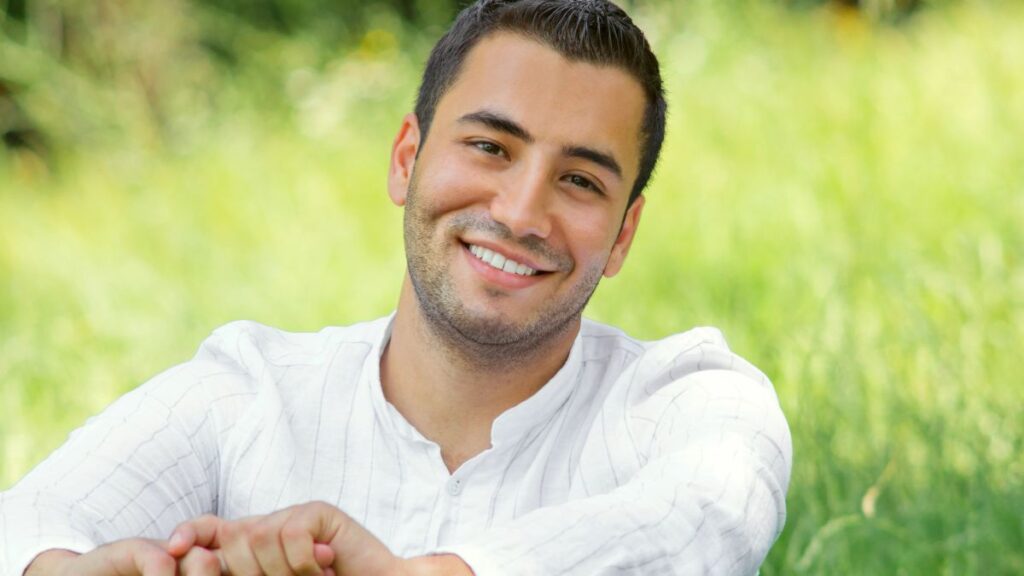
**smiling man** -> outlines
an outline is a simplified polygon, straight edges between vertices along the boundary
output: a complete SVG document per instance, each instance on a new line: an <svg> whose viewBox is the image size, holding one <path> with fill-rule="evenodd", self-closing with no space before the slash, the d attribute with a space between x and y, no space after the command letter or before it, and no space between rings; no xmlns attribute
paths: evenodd
<svg viewBox="0 0 1024 576"><path fill-rule="evenodd" d="M729 350L719 332L704 327L648 343L580 317L600 279L620 272L646 205L642 194L662 146L665 106L657 62L642 34L619 8L601 0L484 0L466 8L431 53L414 113L405 116L393 145L388 184L390 198L404 209L408 268L395 314L363 324L299 335L244 321L216 330L191 361L157 376L92 420L12 490L2 495L2 574L181 574L747 574L755 572L784 524L791 459L790 436L773 389L763 374Z"/></svg>

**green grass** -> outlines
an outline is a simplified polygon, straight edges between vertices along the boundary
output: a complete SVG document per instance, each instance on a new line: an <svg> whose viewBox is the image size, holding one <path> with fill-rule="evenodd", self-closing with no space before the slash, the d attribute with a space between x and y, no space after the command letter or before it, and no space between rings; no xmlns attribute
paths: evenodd
<svg viewBox="0 0 1024 576"><path fill-rule="evenodd" d="M670 95L670 133L635 247L622 275L601 287L589 314L650 339L702 323L723 327L734 348L772 376L793 431L795 457L787 527L762 570L762 574L1012 574L1024 572L1024 375L1024 33L1024 7L974 2L918 15L897 28L873 27L832 11L781 12L759 4L725 14L700 2L638 14L661 54ZM400 212L387 201L384 182L389 142L413 90L419 55L392 54L384 58L339 60L338 66L300 78L304 104L287 113L242 106L237 113L205 121L200 136L172 150L134 143L68 152L50 177L19 156L0 157L0 484L10 486L88 416L151 375L190 356L208 331L231 319L250 318L299 331L381 315L394 306L402 268Z"/></svg>

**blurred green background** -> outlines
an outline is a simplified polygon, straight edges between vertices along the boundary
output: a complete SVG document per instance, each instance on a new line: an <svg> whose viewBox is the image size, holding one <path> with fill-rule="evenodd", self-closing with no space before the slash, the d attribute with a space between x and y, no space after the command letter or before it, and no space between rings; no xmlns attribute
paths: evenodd
<svg viewBox="0 0 1024 576"><path fill-rule="evenodd" d="M623 274L602 286L588 314L648 339L705 323L723 328L733 347L772 376L793 431L795 455L786 529L761 571L765 574L1024 574L1024 346L1024 4L1006 1L694 1L627 2L662 59L671 107L669 134L638 238ZM371 4L347 0L0 0L0 489L10 486L88 416L167 366L186 360L212 328L233 319L254 319L295 331L381 316L394 306L403 266L400 212L387 201L384 186L390 140L411 103L425 54L453 13L455 1L400 0Z"/></svg>

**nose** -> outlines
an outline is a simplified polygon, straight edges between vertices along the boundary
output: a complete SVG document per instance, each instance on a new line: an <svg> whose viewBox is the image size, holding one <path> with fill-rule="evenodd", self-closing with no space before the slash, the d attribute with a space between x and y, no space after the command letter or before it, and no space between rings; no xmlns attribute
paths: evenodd
<svg viewBox="0 0 1024 576"><path fill-rule="evenodd" d="M538 168L525 170L518 174L511 174L502 184L501 188L492 200L490 210L492 219L503 224L517 237L535 236L541 238L547 238L551 231L551 219L549 211L552 190L545 170Z"/></svg>

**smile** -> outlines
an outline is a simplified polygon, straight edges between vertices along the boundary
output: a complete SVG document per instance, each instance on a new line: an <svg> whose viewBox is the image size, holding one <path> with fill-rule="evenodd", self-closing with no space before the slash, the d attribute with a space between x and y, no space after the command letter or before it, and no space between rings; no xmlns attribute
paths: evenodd
<svg viewBox="0 0 1024 576"><path fill-rule="evenodd" d="M477 245L469 244L469 250L476 258L494 268L505 272L522 276L531 276L536 275L538 271L525 265L508 258L489 249Z"/></svg>

